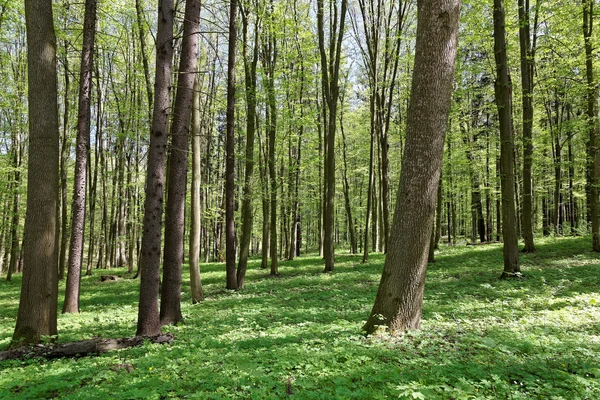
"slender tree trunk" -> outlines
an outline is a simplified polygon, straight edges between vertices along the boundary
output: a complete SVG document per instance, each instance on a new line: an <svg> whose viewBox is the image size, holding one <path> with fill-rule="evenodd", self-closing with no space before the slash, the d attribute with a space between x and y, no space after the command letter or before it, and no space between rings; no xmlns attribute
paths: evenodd
<svg viewBox="0 0 600 400"><path fill-rule="evenodd" d="M65 298L62 313L78 313L80 309L79 305L81 272L82 268L86 213L87 176L90 135L92 78L97 0L85 0L85 10L82 54L81 59L78 114L78 129L76 143L76 155L72 212L71 236L68 263L68 269L65 293Z"/></svg>
<svg viewBox="0 0 600 400"><path fill-rule="evenodd" d="M516 276L520 273L516 223L517 216L515 208L514 143L511 110L512 104L512 87L508 70L506 47L505 14L503 0L494 0L494 44L497 78L495 85L496 100L499 117L501 149L500 174L502 198L502 233L504 244L504 269L502 277L506 278Z"/></svg>
<svg viewBox="0 0 600 400"><path fill-rule="evenodd" d="M600 173L600 153L598 150L598 135L597 98L597 89L595 83L593 67L593 48L592 41L593 19L593 13L594 1L590 0L582 0L583 6L583 31L585 44L586 62L587 92L587 119L589 140L588 149L588 161L587 165L588 175L588 195L589 217L592 227L592 248L594 252L600 252L600 203L598 186Z"/></svg>
<svg viewBox="0 0 600 400"><path fill-rule="evenodd" d="M24 233L24 269L18 314L11 347L39 343L43 336L57 335L58 255L58 228L57 224L59 168L59 139L57 89L56 42L53 23L52 4L51 0L25 0L25 13L27 32L28 66L29 142L27 198L27 208Z"/></svg>
<svg viewBox="0 0 600 400"><path fill-rule="evenodd" d="M68 186L67 163L69 159L70 152L69 137L69 118L70 104L69 100L70 82L68 57L65 57L64 64L64 76L65 82L63 102L64 102L63 129L63 134L61 142L60 159L60 165L61 205L60 209L61 223L60 233L61 237L60 242L59 267L59 279L64 280L67 262L67 249L69 236L68 227ZM67 44L65 40L65 52L67 48Z"/></svg>
<svg viewBox="0 0 600 400"><path fill-rule="evenodd" d="M198 77L196 77L194 86L192 116L192 184L191 197L191 217L190 240L189 251L190 277L192 304L198 303L204 300L204 296L201 283L200 268L199 264L201 240L201 194L202 172L201 168L202 144L201 134L202 134L200 105L200 86Z"/></svg>
<svg viewBox="0 0 600 400"><path fill-rule="evenodd" d="M230 0L229 21L229 34L227 76L227 102L226 125L226 155L225 190L225 212L226 266L226 288L233 290L238 289L236 270L236 256L234 216L235 176L235 85L236 76L235 65L235 60L237 33L236 23L237 7L237 0Z"/></svg>
<svg viewBox="0 0 600 400"><path fill-rule="evenodd" d="M378 326L386 326L393 335L409 329L418 329L420 325L427 260L434 218L437 191L441 171L444 142L451 99L452 84L457 47L460 0L418 0L417 34L410 106L408 112L406 143L402 165L400 186L397 194L396 207L384 269L375 302L368 320L363 329L370 333L376 331Z"/></svg>
<svg viewBox="0 0 600 400"><path fill-rule="evenodd" d="M529 0L518 0L520 52L521 66L522 96L523 111L522 115L523 137L523 186L522 209L522 224L524 243L523 252L536 252L533 231L533 193L532 174L533 150L533 101L535 34L532 47L530 35L530 25ZM534 33L536 29L538 8L536 6L536 16L534 24Z"/></svg>
<svg viewBox="0 0 600 400"><path fill-rule="evenodd" d="M254 162L254 142L256 131L256 111L257 105L256 94L257 68L259 51L259 22L255 20L254 29L254 44L252 50L252 59L249 58L245 51L244 52L245 91L246 101L246 139L245 162L245 173L242 197L242 230L240 244L240 253L237 271L237 281L238 289L243 289L248 262L250 242L252 236L253 218L252 200L253 188ZM243 40L245 49L249 47L248 30L249 25L247 12L242 12L243 32Z"/></svg>
<svg viewBox="0 0 600 400"><path fill-rule="evenodd" d="M160 334L161 328L158 305L161 253L162 221L165 178L165 166L170 109L170 93L173 56L173 25L174 9L172 0L159 0L158 17L156 72L153 109L153 116L148 155L148 165L146 183L146 197L144 207L144 216L141 255L141 263L143 270L141 277L137 330L137 335L146 336L154 336Z"/></svg>

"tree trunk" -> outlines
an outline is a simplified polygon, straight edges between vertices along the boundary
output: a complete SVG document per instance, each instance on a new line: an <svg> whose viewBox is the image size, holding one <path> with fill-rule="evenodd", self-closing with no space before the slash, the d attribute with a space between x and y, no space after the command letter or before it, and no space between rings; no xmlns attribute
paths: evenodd
<svg viewBox="0 0 600 400"><path fill-rule="evenodd" d="M514 143L511 111L512 103L512 87L508 70L506 47L505 16L503 0L494 0L494 44L497 78L495 85L496 102L498 110L501 146L500 153L500 170L502 201L502 234L504 245L503 255L504 259L504 269L502 277L506 278L516 276L520 273L517 238L515 200L514 151Z"/></svg>
<svg viewBox="0 0 600 400"><path fill-rule="evenodd" d="M321 71L324 105L327 111L327 118L324 118L325 134L325 162L324 175L325 191L324 218L324 249L325 267L324 272L333 272L335 259L334 248L334 218L335 212L334 208L335 188L335 143L336 121L339 92L339 72L341 56L341 50L344 34L347 6L347 0L341 0L341 10L339 10L339 21L337 20L338 14L337 3L330 4L330 23L331 27L329 37L329 57L327 56L325 44L324 11L323 0L317 0L317 24ZM335 9L332 15L331 9ZM335 29L339 26L339 30Z"/></svg>
<svg viewBox="0 0 600 400"><path fill-rule="evenodd" d="M200 15L200 2L196 0L186 0L184 22L176 96L171 127L171 148L169 154L168 189L165 216L165 231L163 273L163 279L161 289L160 320L162 325L178 324L184 321L181 312L181 292L182 266L184 254L185 207L186 199L189 138L189 129L191 119L195 77L197 69L198 49L198 34Z"/></svg>
<svg viewBox="0 0 600 400"><path fill-rule="evenodd" d="M198 78L196 76L193 97L192 120L192 179L191 202L191 217L190 240L189 251L190 277L192 304L198 303L204 300L204 296L201 283L199 260L200 256L201 226L201 185L202 181L201 158L202 149L200 103L200 86Z"/></svg>
<svg viewBox="0 0 600 400"><path fill-rule="evenodd" d="M521 68L522 94L523 111L522 112L523 146L523 186L522 209L522 224L524 243L523 252L531 253L536 251L534 242L533 227L533 195L532 172L533 150L533 115L534 111L533 104L534 66L535 42L535 34L537 22L537 6L535 11L534 34L533 47L530 38L530 25L529 2L530 1L526 0L527 6L525 6L525 0L518 0L520 52Z"/></svg>
<svg viewBox="0 0 600 400"><path fill-rule="evenodd" d="M52 4L51 0L25 0L25 12L27 32L28 66L29 144L27 198L27 208L24 233L24 269L18 314L11 347L39 343L43 336L57 335L58 256L58 229L57 225L59 168L59 139L57 89L56 42L53 23Z"/></svg>
<svg viewBox="0 0 600 400"><path fill-rule="evenodd" d="M69 100L70 82L68 57L65 57L64 64L64 76L65 82L63 102L64 102L63 129L63 133L60 150L60 191L61 195L60 208L60 221L61 219L60 232L59 275L60 280L64 280L67 262L67 248L69 239L68 224L68 172L67 163L69 159L70 152L69 135L69 125L70 105ZM66 51L68 45L65 40L64 46Z"/></svg>
<svg viewBox="0 0 600 400"><path fill-rule="evenodd" d="M234 208L235 184L235 83L236 78L235 63L235 58L237 34L236 22L237 8L237 0L230 0L229 21L229 34L227 76L227 101L226 124L226 144L225 199L225 224L226 270L226 288L233 290L238 289L236 270L235 224Z"/></svg>
<svg viewBox="0 0 600 400"><path fill-rule="evenodd" d="M582 0L583 6L583 31L585 44L586 62L587 92L587 120L589 140L588 144L587 171L588 180L587 185L589 187L588 192L589 217L592 227L592 248L594 252L600 252L600 203L598 186L600 173L600 153L598 150L598 141L597 92L594 76L593 65L593 48L592 41L593 19L593 11L594 1L590 0Z"/></svg>
<svg viewBox="0 0 600 400"><path fill-rule="evenodd" d="M165 166L170 109L170 93L173 56L173 25L174 9L172 0L159 0L156 63L156 70L152 126L148 154L148 164L146 182L146 197L144 207L144 216L141 255L140 261L143 271L141 276L137 331L137 335L146 336L154 336L160 334L161 328L158 305L161 253L162 221L165 178Z"/></svg>
<svg viewBox="0 0 600 400"><path fill-rule="evenodd" d="M256 113L257 105L256 94L257 68L259 51L259 22L255 19L254 26L254 44L252 48L252 56L250 59L244 50L245 94L246 98L246 138L245 161L245 170L244 183L242 197L242 230L240 244L240 253L237 271L237 283L238 289L243 288L244 284L248 261L250 246L250 241L252 236L253 218L252 200L253 190L254 160L254 142L256 130ZM242 12L244 49L249 48L248 29L248 16L247 11Z"/></svg>
<svg viewBox="0 0 600 400"><path fill-rule="evenodd" d="M78 128L76 142L76 154L72 211L71 235L68 262L68 266L63 313L79 313L80 283L82 268L86 213L87 176L89 147L90 139L91 101L92 77L97 4L96 0L85 0L85 10L82 54L81 59L78 114Z"/></svg>
<svg viewBox="0 0 600 400"><path fill-rule="evenodd" d="M427 259L434 218L436 198L441 171L444 142L451 99L452 86L457 46L460 0L418 0L417 34L410 106L408 112L406 143L402 165L400 186L398 190L395 213L389 240L389 247L379 288L371 314L363 329L370 333L376 331L378 326L387 326L391 334L397 334L409 329L418 329L420 325Z"/></svg>

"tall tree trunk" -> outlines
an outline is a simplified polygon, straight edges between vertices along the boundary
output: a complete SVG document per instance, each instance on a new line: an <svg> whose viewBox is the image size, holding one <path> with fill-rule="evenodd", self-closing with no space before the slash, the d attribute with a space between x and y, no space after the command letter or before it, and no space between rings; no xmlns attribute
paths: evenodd
<svg viewBox="0 0 600 400"><path fill-rule="evenodd" d="M335 146L336 120L339 94L339 72L341 56L341 50L344 34L347 6L347 0L341 0L341 9L338 10L337 0L333 0L330 4L330 12L329 57L327 56L325 44L324 11L323 0L317 0L317 24L323 94L326 104L327 116L324 120L325 132L325 162L324 175L325 189L324 226L324 251L325 265L324 272L333 271L335 259L334 248L334 220L335 212L334 208L335 188ZM339 21L337 18L339 13Z"/></svg>
<svg viewBox="0 0 600 400"><path fill-rule="evenodd" d="M410 106L408 112L406 143L402 165L400 186L397 194L396 207L384 269L374 305L368 320L363 329L369 333L376 331L378 326L387 326L391 334L397 334L409 329L418 329L420 325L427 260L435 209L436 197L441 170L444 142L450 105L457 45L460 0L418 0L417 34Z"/></svg>
<svg viewBox="0 0 600 400"><path fill-rule="evenodd" d="M226 288L233 290L238 289L235 260L236 262L235 229L234 223L235 169L235 82L236 78L235 63L235 58L237 34L236 22L237 8L238 0L230 0L229 21L229 34L227 76L227 101L226 124L226 142L225 203L226 275Z"/></svg>
<svg viewBox="0 0 600 400"><path fill-rule="evenodd" d="M29 142L27 198L27 208L24 233L24 269L18 314L11 347L39 343L43 336L57 335L58 255L58 236L57 217L58 207L59 139L57 89L56 42L53 23L52 4L51 0L25 0L25 13L27 32L28 66Z"/></svg>
<svg viewBox="0 0 600 400"><path fill-rule="evenodd" d="M508 72L508 65L506 47L505 14L503 0L494 0L494 44L497 78L495 85L496 102L498 110L500 131L501 151L500 171L502 199L502 233L504 244L503 254L504 258L504 270L502 274L503 278L516 276L520 273L516 221L517 216L515 208L514 143L511 111L512 105L512 86Z"/></svg>
<svg viewBox="0 0 600 400"><path fill-rule="evenodd" d="M589 218L592 225L592 248L594 252L600 252L600 203L598 186L600 174L600 151L598 151L598 127L597 104L597 89L595 83L593 67L593 48L592 41L593 19L593 14L594 0L582 0L583 6L583 32L585 44L587 88L587 120L589 138L587 163L588 191Z"/></svg>
<svg viewBox="0 0 600 400"><path fill-rule="evenodd" d="M533 104L534 64L534 60L537 24L538 6L535 10L534 32L533 45L530 36L530 15L529 0L518 0L520 50L523 112L522 110L523 148L523 186L522 209L522 224L524 243L523 252L536 252L533 231L533 194L532 173L533 151L533 115L534 111Z"/></svg>
<svg viewBox="0 0 600 400"><path fill-rule="evenodd" d="M143 270L141 277L137 330L137 335L146 336L154 336L160 334L161 328L158 305L161 253L162 221L165 178L165 166L170 109L170 93L173 56L173 25L174 9L172 0L159 0L156 63L156 71L152 125L148 153L148 161L141 255L141 263Z"/></svg>
<svg viewBox="0 0 600 400"><path fill-rule="evenodd" d="M184 22L176 96L171 127L171 149L169 153L168 187L165 217L165 231L163 273L163 278L161 290L160 321L162 325L177 324L183 321L181 310L181 292L182 266L184 254L185 207L187 187L188 152L189 146L189 131L193 104L195 74L197 70L198 48L198 35L200 15L200 0L186 0Z"/></svg>
<svg viewBox="0 0 600 400"><path fill-rule="evenodd" d="M244 49L245 93L246 99L246 138L245 161L245 170L244 183L242 195L242 230L240 242L240 253L237 271L237 281L238 289L243 288L244 284L248 261L253 223L252 197L253 191L254 159L254 142L256 131L256 111L257 105L256 94L257 68L259 51L259 22L257 15L254 24L254 43L252 49L252 55L251 59ZM242 9L243 32L242 36L245 50L249 48L248 27L248 10Z"/></svg>
<svg viewBox="0 0 600 400"><path fill-rule="evenodd" d="M343 121L343 112L340 112L340 129L342 136L342 144L343 166L343 175L345 207L347 216L349 233L350 239L350 250L351 254L357 254L357 244L355 232L354 227L354 220L352 216L352 210L350 200L348 177L347 154L346 155L347 150L346 137L344 130Z"/></svg>
<svg viewBox="0 0 600 400"><path fill-rule="evenodd" d="M189 250L190 280L192 300L192 304L198 303L204 300L204 296L201 283L199 260L200 256L201 234L201 190L202 176L201 163L202 141L201 134L202 134L200 105L200 86L198 77L196 76L193 96L192 121L192 166L191 217L190 240Z"/></svg>
<svg viewBox="0 0 600 400"><path fill-rule="evenodd" d="M63 129L63 134L60 149L60 191L61 195L60 208L60 217L61 221L60 234L59 273L59 279L64 280L67 263L67 250L69 234L68 229L68 172L67 163L69 159L70 152L69 135L69 126L70 104L69 100L70 82L70 74L68 61L68 57L65 57L64 64L64 76L65 82L63 102L64 102ZM68 45L65 40L64 46L66 51Z"/></svg>
<svg viewBox="0 0 600 400"><path fill-rule="evenodd" d="M67 277L63 313L78 313L80 309L79 305L81 272L82 268L86 213L87 175L89 146L90 140L92 79L97 0L85 0L85 10L82 54L81 59L78 113L78 127L76 143L76 155L72 212L71 236L69 252Z"/></svg>

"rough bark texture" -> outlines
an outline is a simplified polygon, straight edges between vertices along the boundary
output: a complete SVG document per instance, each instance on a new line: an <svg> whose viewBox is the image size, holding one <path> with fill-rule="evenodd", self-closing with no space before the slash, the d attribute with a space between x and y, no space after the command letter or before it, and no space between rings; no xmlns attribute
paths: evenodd
<svg viewBox="0 0 600 400"><path fill-rule="evenodd" d="M237 6L237 0L230 0L229 29L228 61L227 70L227 100L226 123L226 160L225 183L225 227L226 267L226 289L235 290L238 288L235 262L236 256L235 236L234 213L235 179L235 84L236 77L235 64L235 58L237 34L236 24Z"/></svg>
<svg viewBox="0 0 600 400"><path fill-rule="evenodd" d="M160 318L162 325L175 324L183 322L180 300L181 296L182 265L184 253L185 204L186 203L189 139L189 130L191 118L195 79L198 55L198 33L200 14L200 0L186 0L183 35L178 75L177 90L173 112L173 118L171 128L171 143L169 155L168 182L168 192L165 216L165 232L163 274L161 293Z"/></svg>
<svg viewBox="0 0 600 400"><path fill-rule="evenodd" d="M95 33L97 0L86 0L85 8L82 55L81 59L79 95L78 127L76 143L76 155L74 179L74 191L72 207L72 217L70 246L68 260L68 266L63 313L79 313L80 281L82 269L83 251L86 213L87 165L89 149L91 112L90 105L92 84L93 56Z"/></svg>
<svg viewBox="0 0 600 400"><path fill-rule="evenodd" d="M363 329L371 334L380 326L388 327L391 334L400 333L408 329L418 329L420 325L427 259L436 205L436 198L441 170L444 142L450 105L452 85L457 46L460 0L418 0L417 35L411 97L407 119L407 135L395 212L389 240L389 246L380 285L371 314Z"/></svg>
<svg viewBox="0 0 600 400"><path fill-rule="evenodd" d="M57 335L58 257L58 232L57 225L59 169L59 133L57 91L56 47L51 0L25 0L25 12L27 32L28 66L29 142L27 195L27 207L24 232L24 267L19 307L15 329L11 346L25 345L38 343L42 336Z"/></svg>
<svg viewBox="0 0 600 400"><path fill-rule="evenodd" d="M205 299L204 298L201 282L199 262L200 254L201 226L201 201L202 203L201 190L202 173L201 166L202 146L201 129L200 96L200 86L197 76L194 87L192 117L192 172L191 205L191 218L190 239L189 252L190 274L190 279L192 299L192 303L195 304Z"/></svg>
<svg viewBox="0 0 600 400"><path fill-rule="evenodd" d="M522 114L523 138L523 189L522 212L522 224L524 244L523 252L536 252L533 235L533 196L532 173L533 147L532 136L533 120L533 90L534 68L534 50L531 43L530 34L529 0L518 0L520 52L521 66L522 96L523 111Z"/></svg>
<svg viewBox="0 0 600 400"><path fill-rule="evenodd" d="M168 137L168 132L170 109L170 97L171 77L173 58L173 19L174 9L172 0L159 0L158 12L157 51L153 116L148 154L148 165L146 181L146 197L144 207L144 214L141 256L141 265L143 269L140 285L140 296L138 316L137 335L148 336L156 336L162 331L159 316L158 301L161 255L162 221L165 178L165 165Z"/></svg>
<svg viewBox="0 0 600 400"><path fill-rule="evenodd" d="M520 271L518 253L518 240L516 224L515 191L514 160L514 142L511 110L512 104L512 86L508 72L508 65L506 47L505 14L503 0L494 0L494 46L497 78L495 85L495 91L498 113L501 145L500 152L500 172L502 203L502 227L504 266L502 277L509 277L516 276Z"/></svg>

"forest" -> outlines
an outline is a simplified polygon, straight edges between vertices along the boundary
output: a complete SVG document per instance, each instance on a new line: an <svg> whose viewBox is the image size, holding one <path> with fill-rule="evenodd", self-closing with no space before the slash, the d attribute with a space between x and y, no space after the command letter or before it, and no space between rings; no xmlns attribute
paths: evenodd
<svg viewBox="0 0 600 400"><path fill-rule="evenodd" d="M205 0L0 0L0 74L6 86L0 90L0 351L0 398L409 398L416 399L525 398L600 398L600 300L600 136L596 1L526 0Z"/></svg>

